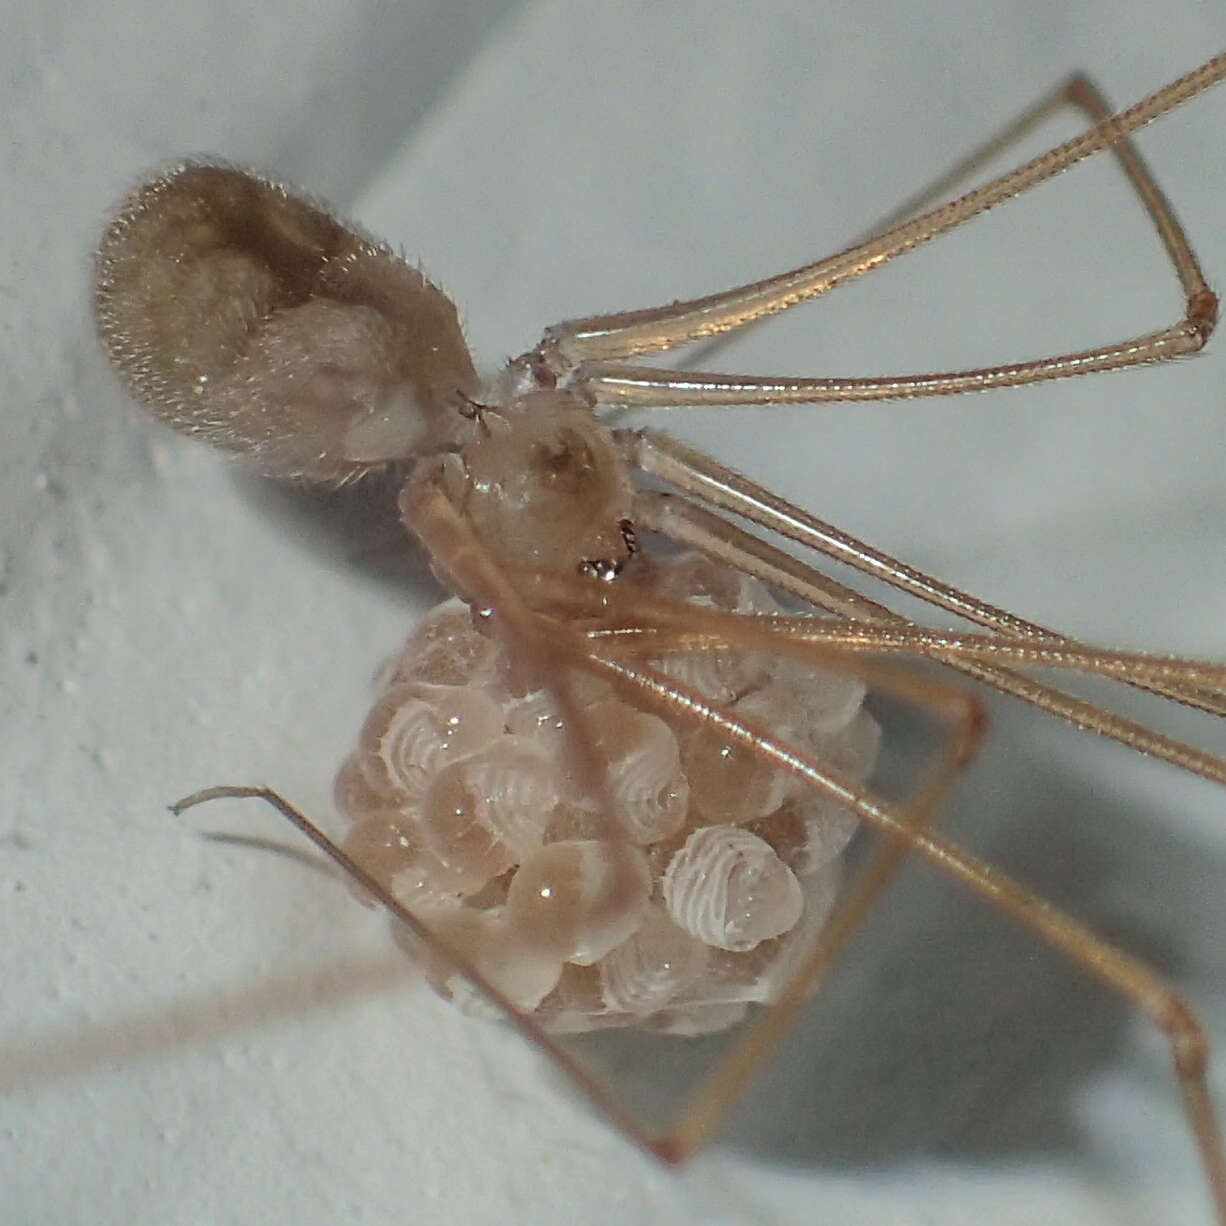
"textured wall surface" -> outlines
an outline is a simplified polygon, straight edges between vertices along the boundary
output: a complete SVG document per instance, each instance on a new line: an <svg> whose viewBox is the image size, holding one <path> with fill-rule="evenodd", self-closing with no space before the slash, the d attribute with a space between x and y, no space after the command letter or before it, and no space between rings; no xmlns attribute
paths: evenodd
<svg viewBox="0 0 1226 1226"><path fill-rule="evenodd" d="M381 538L363 549L330 536L311 510L144 423L115 386L92 340L87 301L89 250L108 207L142 169L179 153L209 151L267 168L328 197L409 253L457 299L477 356L491 366L559 317L707 292L831 251L1075 66L1090 69L1120 104L1156 88L1226 42L1226 17L1198 3L964 4L923 17L904 4L287 3L190 9L59 0L33 14L9 0L3 16L0 286L0 923L6 942L0 1016L0 1183L11 1223L535 1223L995 1221L1065 1224L1209 1221L1161 1044L1130 1014L923 870L913 871L852 951L798 1045L720 1145L677 1181L657 1171L565 1092L513 1034L470 1022L389 975L382 922L293 858L200 838L202 829L297 844L270 814L230 805L174 821L165 803L211 782L267 782L326 817L331 774L363 713L368 675L435 594L414 561L407 584L380 579ZM1224 342L1172 369L940 403L675 415L669 426L832 520L1005 606L1101 642L1226 656ZM761 372L855 374L1003 361L1140 332L1175 319L1178 296L1134 205L1106 164L1093 166L726 352L720 366ZM947 819L961 835L1168 972L1226 1041L1226 809L1221 792L999 704L992 742ZM1148 132L1143 142L1216 282L1226 279L1224 94L1219 90ZM1222 730L1139 703L1135 710L1223 750Z"/></svg>

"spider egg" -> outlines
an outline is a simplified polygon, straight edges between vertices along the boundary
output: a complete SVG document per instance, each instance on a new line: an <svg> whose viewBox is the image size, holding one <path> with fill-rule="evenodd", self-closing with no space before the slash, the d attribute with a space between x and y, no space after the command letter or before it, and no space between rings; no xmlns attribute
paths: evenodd
<svg viewBox="0 0 1226 1226"><path fill-rule="evenodd" d="M578 840L548 844L521 865L511 882L507 898L507 917L523 938L569 962L592 964L633 934L641 922L651 893L651 877L643 851L626 842Z"/></svg>
<svg viewBox="0 0 1226 1226"><path fill-rule="evenodd" d="M613 950L599 963L604 1002L611 1011L648 1016L658 1011L702 976L710 957L710 949L681 929L662 908L652 906L635 934Z"/></svg>
<svg viewBox="0 0 1226 1226"><path fill-rule="evenodd" d="M464 883L463 893L473 892L517 864L541 846L548 817L557 801L550 762L522 738L504 736L479 752L443 768L432 781L422 802L420 822L428 848Z"/></svg>
<svg viewBox="0 0 1226 1226"><path fill-rule="evenodd" d="M659 841L678 831L686 819L690 788L682 771L676 735L663 720L614 699L588 708L588 716L618 825L627 838L640 845ZM576 798L581 807L593 807L591 797Z"/></svg>
<svg viewBox="0 0 1226 1226"><path fill-rule="evenodd" d="M669 914L680 927L708 945L731 951L745 951L794 927L803 909L803 895L796 878L765 840L736 826L709 826L695 831L671 860L663 877L663 898Z"/></svg>
<svg viewBox="0 0 1226 1226"><path fill-rule="evenodd" d="M573 732L551 689L521 670L498 637L477 630L467 606L453 599L431 613L388 667L356 750L341 768L334 787L338 806L354 823L345 846L390 892L504 995L551 1033L570 1033L639 1025L674 1034L705 1034L737 1022L749 1004L777 1000L828 916L839 877L841 852L857 827L850 811L717 728L640 710L599 677L572 669L565 681L593 763L604 777L599 797L573 759ZM646 662L713 704L857 782L867 777L877 751L878 727L862 709L863 683L834 672L785 667L766 651L743 650L675 652ZM700 558L644 563L640 580L649 596L748 614L780 612L764 586ZM467 1012L498 1015L446 960L400 927L400 934L433 985Z"/></svg>
<svg viewBox="0 0 1226 1226"><path fill-rule="evenodd" d="M763 761L741 742L714 728L703 728L688 739L683 760L695 806L709 823L741 822L763 817L777 809L799 786L793 777L773 764ZM733 704L730 710L734 715L765 727L776 726L786 739L789 728L779 728L780 686L755 691Z"/></svg>
<svg viewBox="0 0 1226 1226"><path fill-rule="evenodd" d="M379 699L366 719L359 740L359 761L369 786L384 796L420 799L432 774L448 761L458 760L486 746L504 731L502 708L482 690L472 687L416 685L393 685Z"/></svg>
<svg viewBox="0 0 1226 1226"><path fill-rule="evenodd" d="M562 972L562 962L524 941L507 921L504 907L482 911L463 906L427 912L422 918L450 952L459 956L518 1009L530 1012L555 988ZM473 996L466 980L457 974L449 960L434 958L434 965L426 968L445 993L472 1012L487 1014L496 1012L479 997Z"/></svg>
<svg viewBox="0 0 1226 1226"><path fill-rule="evenodd" d="M452 599L435 608L408 639L401 653L391 663L390 683L423 682L437 685L464 686L487 674L492 674L497 653L497 646L474 628L470 608L458 599Z"/></svg>

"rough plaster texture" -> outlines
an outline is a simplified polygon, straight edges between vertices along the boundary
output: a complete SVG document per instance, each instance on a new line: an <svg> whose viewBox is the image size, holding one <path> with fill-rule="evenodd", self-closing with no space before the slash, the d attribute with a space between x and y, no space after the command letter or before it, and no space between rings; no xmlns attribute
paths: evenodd
<svg viewBox="0 0 1226 1226"><path fill-rule="evenodd" d="M551 319L711 290L830 250L1073 66L1091 67L1120 102L1139 97L1223 44L1226 16L1198 2L948 5L921 18L906 4L262 4L190 9L65 1L4 8L0 370L0 849L5 971L0 1003L0 1181L4 1223L811 1222L1207 1222L1161 1045L1136 1020L922 871L913 872L849 959L799 1046L721 1145L678 1181L659 1173L563 1093L511 1034L459 1021L433 998L387 981L381 923L296 860L199 838L202 829L292 841L271 816L234 806L175 823L163 806L193 787L226 780L274 782L312 812L326 813L330 773L362 712L367 675L433 595L424 580L390 586L301 513L187 444L153 431L124 403L92 345L86 306L87 253L105 208L140 169L182 151L215 151L303 182L407 248L460 302L475 350L488 362L526 346ZM944 404L678 415L669 425L826 516L1005 605L1098 640L1224 655L1222 342L1180 368ZM1147 329L1175 318L1177 297L1133 206L1105 167L1087 167L1051 190L727 352L726 367L845 374L1005 359ZM970 841L1166 969L1226 1038L1222 793L1001 706L992 743L948 819ZM1144 142L1218 283L1226 273L1222 93L1162 124ZM1220 731L1150 708L1163 724L1223 747Z"/></svg>

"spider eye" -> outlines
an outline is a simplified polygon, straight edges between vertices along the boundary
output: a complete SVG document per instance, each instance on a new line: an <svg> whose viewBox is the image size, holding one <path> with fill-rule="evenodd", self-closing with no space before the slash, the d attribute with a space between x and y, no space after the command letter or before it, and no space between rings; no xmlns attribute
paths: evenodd
<svg viewBox="0 0 1226 1226"><path fill-rule="evenodd" d="M582 574L605 582L612 581L620 572L625 564L625 560L615 561L608 559L585 560L579 564L578 570Z"/></svg>

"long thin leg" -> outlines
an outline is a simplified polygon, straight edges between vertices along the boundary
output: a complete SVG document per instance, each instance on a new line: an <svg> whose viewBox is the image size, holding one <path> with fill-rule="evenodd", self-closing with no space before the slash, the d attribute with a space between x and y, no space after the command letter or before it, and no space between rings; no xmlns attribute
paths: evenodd
<svg viewBox="0 0 1226 1226"><path fill-rule="evenodd" d="M909 845L905 837L892 838L862 873L856 885L828 922L815 948L780 1000L737 1046L671 1134L661 1137L649 1136L614 1096L528 1015L521 1012L464 957L397 899L385 882L339 846L319 826L274 790L263 786L224 785L206 788L173 804L174 814L217 799L259 799L273 807L415 936L471 982L532 1042L546 1052L618 1129L657 1158L670 1163L683 1162L708 1137L739 1090L765 1058L839 948L902 863ZM938 764L901 826L908 833L929 824L958 775L978 750L985 727L981 707L959 691L948 691L938 706L950 719L952 734ZM625 689L616 666L605 670L560 624L550 628L550 638L575 665L604 676L620 689ZM707 723L704 703L695 695L670 688L664 677L640 674L682 703L690 718ZM814 777L821 776L825 790L841 797L853 794L857 785L814 769ZM760 734L727 716L751 741Z"/></svg>
<svg viewBox="0 0 1226 1226"><path fill-rule="evenodd" d="M1205 681L1215 680L1219 687L1226 683L1226 667L1207 661L1088 647L1066 639L1015 638L936 631L918 625L892 626L755 614L753 624L764 640L786 640L809 649L824 663L841 658L849 670L854 670L853 658L862 655L933 659L945 663L1005 662L1012 665L1072 672L1111 679L1157 682L1192 674ZM730 650L729 631L744 615L676 607L665 610L646 597L634 597L640 607L619 618L616 607L622 602L605 594L599 627L588 628L587 636L644 657L677 652L710 652ZM644 617L654 615L658 606L666 617L664 624L642 624Z"/></svg>
<svg viewBox="0 0 1226 1226"><path fill-rule="evenodd" d="M605 678L621 693L662 714L700 722L847 807L898 846L904 845L1042 938L1142 1010L1168 1038L1187 1113L1222 1224L1226 1226L1226 1161L1206 1085L1207 1045L1202 1027L1184 1002L1147 967L1097 938L1089 929L951 843L922 829L930 804L955 775L959 761L956 751L938 774L937 788L926 792L913 813L874 799L854 781L815 763L771 738L767 733L725 713L659 674L607 657L583 643L569 625L542 619L540 631L558 659ZM528 611L500 569L484 551L441 491L424 483L415 492L413 525L438 561L487 607L497 609L508 596L519 610ZM897 864L889 855L874 867L863 909ZM967 747L977 742L977 724L972 717L963 736ZM735 1068L724 1073L734 1081L747 1074L734 1055ZM530 633L531 622L524 619L524 632ZM678 1150L661 1151L676 1159Z"/></svg>
<svg viewBox="0 0 1226 1226"><path fill-rule="evenodd" d="M1067 721L1074 726L1115 741L1214 782L1226 784L1226 760L1060 690L1003 667L953 660L941 662L973 679ZM731 524L667 497L667 515L640 514L641 525L705 553L820 607L832 581ZM882 606L861 598L853 615L860 619L886 625L911 625L906 619ZM868 611L868 604L880 612Z"/></svg>
<svg viewBox="0 0 1226 1226"><path fill-rule="evenodd" d="M852 245L859 245L901 224L932 205L947 198L994 159L1038 129L1054 115L1069 107L1079 110L1095 125L1111 117L1112 109L1091 77L1077 72L1035 102L1015 118L855 238ZM1132 139L1124 138L1111 146L1111 151L1139 197L1166 250L1187 297L1198 291L1199 268L1184 232L1169 203ZM694 369L710 369L710 359L734 339L741 338L761 320L733 332L724 333L692 349L686 362Z"/></svg>
<svg viewBox="0 0 1226 1226"><path fill-rule="evenodd" d="M1207 289L1206 296L1189 300L1187 314L1177 325L1109 345L1022 362L947 372L844 378L820 378L726 374L697 371L668 371L653 367L600 362L582 364L574 382L596 408L629 409L846 403L901 399L909 400L1028 385L1089 374L1097 374L1186 356L1202 349L1217 321L1217 300Z"/></svg>
<svg viewBox="0 0 1226 1226"><path fill-rule="evenodd" d="M812 264L732 290L658 308L591 317L565 322L548 330L539 352L542 358L555 371L573 370L577 365L657 352L727 331L825 293L946 232L1131 135L1145 125L1226 77L1226 53L1222 53L1126 110L1099 123L1081 135L960 197L863 243ZM1167 348L1200 344L1213 322L1215 301L1189 252L1187 265L1179 269L1189 306L1184 323L1168 331Z"/></svg>
<svg viewBox="0 0 1226 1226"><path fill-rule="evenodd" d="M599 580L577 584L573 577L555 571L515 568L507 573L527 603L546 615L581 618L585 636L603 647L642 659L669 653L711 652L743 649L751 644L782 651L785 643L801 650L802 657L837 670L860 673L864 657L903 656L935 660L952 666L988 663L1068 671L1141 685L1184 683L1189 677L1220 695L1214 714L1226 714L1226 666L1213 661L1095 648L1061 637L983 635L934 630L899 618L875 622L850 617L820 619L761 614L748 615L697 607L622 584L613 589ZM701 548L699 538L685 541ZM669 496L652 494L657 502ZM647 517L654 531L658 522Z"/></svg>
<svg viewBox="0 0 1226 1226"><path fill-rule="evenodd" d="M560 620L581 632L589 647L607 660L618 660L649 668L651 660L669 655L699 652L740 652L755 650L791 657L808 666L857 677L876 689L954 723L975 722L965 715L968 698L965 690L879 659L865 659L867 653L900 654L915 658L926 654L897 630L869 626L837 627L805 618L790 618L712 610L646 593L632 586L610 591L601 581L580 579L554 571L508 570L507 577L529 606L551 622Z"/></svg>
<svg viewBox="0 0 1226 1226"><path fill-rule="evenodd" d="M603 678L644 707L706 725L822 793L834 797L887 837L886 849L842 913L843 918L809 960L809 970L817 974L827 963L834 946L843 942L909 848L1036 933L1142 1009L1168 1037L1187 1110L1222 1222L1226 1224L1226 1166L1205 1082L1206 1046L1203 1030L1184 1002L1147 968L1096 938L1089 930L950 843L924 830L934 807L979 739L977 708L972 702L933 781L910 812L877 800L853 781L813 762L650 670L637 669L594 651L570 625L538 617L514 595L501 569L486 555L443 494L427 481L412 485L407 504L417 515L414 524L437 562L470 594L499 617L506 603L516 624L516 646L550 644L555 662L576 666ZM495 990L386 893L379 882L274 793L264 789L221 788L190 797L182 806L220 795L255 795L273 804L412 929L442 948L530 1037L558 1060L627 1133L667 1160L677 1160L713 1126L713 1116L748 1073L762 1046L752 1043L720 1069L713 1088L670 1140L650 1143L607 1094ZM794 1008L803 989L794 983L786 999Z"/></svg>
<svg viewBox="0 0 1226 1226"><path fill-rule="evenodd" d="M657 1157L663 1156L618 1102L580 1063L520 1011L487 979L430 927L399 901L384 883L345 851L314 822L274 790L263 786L223 785L205 789L184 798L171 807L176 815L198 805L219 799L257 799L269 804L306 836L315 846L431 950L440 954L448 965L455 968L498 1008L508 1021L519 1029L528 1039L546 1052L618 1129Z"/></svg>
<svg viewBox="0 0 1226 1226"><path fill-rule="evenodd" d="M870 546L783 499L691 447L659 432L618 430L615 434L628 463L713 506L730 512L945 611L1001 633L1060 639L1056 632L973 597ZM1220 711L1221 695L1192 681L1169 685L1141 685L1165 697L1215 714ZM868 620L899 615L843 587L846 597L843 607L834 606L834 611ZM638 511L648 517L642 526L651 527L650 518L677 518L684 508L668 508L649 493L642 494ZM653 525L667 534L675 535L668 526Z"/></svg>
<svg viewBox="0 0 1226 1226"><path fill-rule="evenodd" d="M582 708L572 699L558 666L592 670L590 644L565 632L554 619L535 613L504 567L483 547L436 481L428 463L416 469L401 495L401 509L406 525L417 534L456 590L476 607L494 612L496 629L506 637L508 652L566 701L566 718L575 755L581 761L591 786L603 789L603 772L590 747L595 743ZM925 705L937 715L953 711L952 721L976 725L979 719L964 712L977 704L959 690L931 679L921 680L895 670L877 668L883 688ZM815 653L810 645L757 631L757 644L777 651L792 649L793 654L812 659ZM755 641L755 619L733 618L723 625L725 633L740 634L743 645ZM607 584L575 576L564 579L578 591L608 596ZM702 700L693 698L689 718L701 718ZM675 614L689 611L688 607L662 602L661 607L671 607ZM613 814L605 792L605 812ZM859 665L858 674L873 670Z"/></svg>
<svg viewBox="0 0 1226 1226"><path fill-rule="evenodd" d="M711 1136L733 1102L778 1043L848 941L901 868L916 836L929 827L959 776L979 750L986 726L983 709L964 694L930 687L919 696L949 718L950 736L929 779L911 803L898 812L898 828L888 832L822 929L812 947L775 1002L705 1080L670 1137L670 1150L678 1159L693 1153ZM694 699L649 670L638 671L637 678L685 705ZM724 726L737 725L747 743L755 746L763 740L760 733L721 710ZM831 782L848 787L833 771L820 770L824 790L829 792ZM740 617L741 647L751 643L746 633L755 619ZM592 666L608 668L613 662L594 654ZM853 784L847 792L869 796ZM816 785L816 775L805 780ZM737 643L735 636L725 643Z"/></svg>
<svg viewBox="0 0 1226 1226"><path fill-rule="evenodd" d="M642 705L642 683L663 697L667 710L689 722L738 729L740 739L752 746L766 735L765 731L709 706L704 699L648 669L627 670L621 663L602 657L571 623L532 613L495 559L488 554L423 467L406 488L403 507L437 564L478 605L511 622L513 649L528 653L545 682L547 671L573 667L593 673ZM979 747L985 724L982 710L975 698L942 683L900 675L893 687L950 724L950 734L933 772L907 809L895 809L897 831L857 885L821 944L825 957L810 956L806 981L789 985L783 1011L772 1010L732 1065L734 1076L726 1069L719 1083L727 1097L751 1073L842 940L860 918L902 862L909 844L907 834L929 824L957 777ZM710 1094L704 1095L701 1112L688 1112L673 1136L649 1139L608 1093L452 948L394 898L384 883L334 843L318 827L277 794L266 788L218 787L195 794L175 806L176 812L218 797L255 797L270 803L419 938L440 951L448 963L462 972L535 1042L553 1056L619 1127L666 1161L681 1161L714 1125ZM857 783L837 771L808 764L803 781L839 801L853 801L864 793ZM756 641L754 620L732 618L722 641L736 649L747 649ZM774 641L770 644L806 656L805 644ZM568 582L590 592L593 584L576 575ZM535 649L548 645L549 660Z"/></svg>
<svg viewBox="0 0 1226 1226"><path fill-rule="evenodd" d="M399 507L406 529L420 538L429 550L437 573L444 583L480 610L498 609L497 632L505 638L509 658L529 673L539 675L571 733L572 764L589 791L598 799L600 811L611 818L613 811L606 776L594 751L595 738L588 714L576 700L566 671L554 668L555 654L547 638L539 633L534 615L527 609L438 486L437 460L423 460L417 464L400 492Z"/></svg>
<svg viewBox="0 0 1226 1226"><path fill-rule="evenodd" d="M1150 968L1102 940L1087 927L949 841L918 827L910 817L852 787L839 800L874 828L907 845L910 850L1053 947L1139 1009L1167 1039L1186 1114L1200 1154L1219 1223L1226 1226L1226 1165L1220 1129L1210 1100L1207 1081L1208 1046L1204 1028L1185 1001ZM709 707L702 717L724 735L827 794L836 794L839 778L777 742ZM687 709L690 700L676 688L621 664L593 656L594 670L638 689L641 703L660 712L678 714Z"/></svg>

